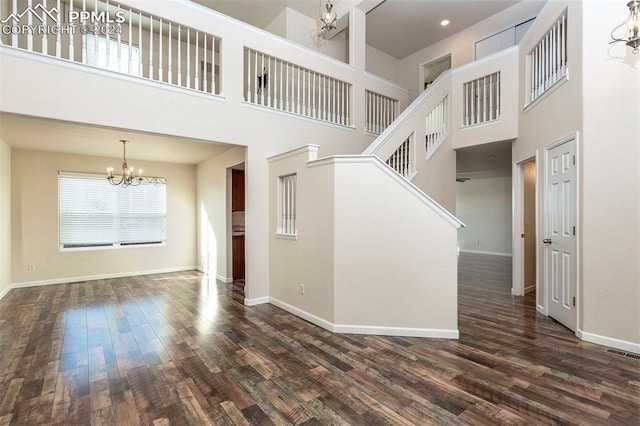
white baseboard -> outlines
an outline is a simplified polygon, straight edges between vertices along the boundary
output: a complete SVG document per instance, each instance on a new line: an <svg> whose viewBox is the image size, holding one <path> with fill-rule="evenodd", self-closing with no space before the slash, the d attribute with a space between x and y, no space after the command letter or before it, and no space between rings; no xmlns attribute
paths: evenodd
<svg viewBox="0 0 640 426"><path fill-rule="evenodd" d="M2 300L9 292L13 287L11 286L13 285L9 285L1 292L0 293L0 300Z"/></svg>
<svg viewBox="0 0 640 426"><path fill-rule="evenodd" d="M625 351L640 354L640 344L632 342L621 340L615 338L599 335L593 333L585 332L579 329L576 332L576 336L581 339L589 342L611 347Z"/></svg>
<svg viewBox="0 0 640 426"><path fill-rule="evenodd" d="M365 326L355 325L335 324L303 310L275 298L270 298L270 303L282 309L306 320L318 326L334 333L355 334L380 335L391 336L418 337L455 339L459 338L459 330L410 328L400 327Z"/></svg>
<svg viewBox="0 0 640 426"><path fill-rule="evenodd" d="M92 281L102 279L108 279L128 277L157 274L175 272L192 271L197 269L196 266L188 266L184 267L165 268L153 270L117 273L108 274L85 276L71 277L47 280L13 283L10 287L10 289L62 284L86 281Z"/></svg>
<svg viewBox="0 0 640 426"><path fill-rule="evenodd" d="M254 306L262 304L269 303L270 299L268 296L267 297L263 297L251 299L245 298L244 301L244 305L247 306Z"/></svg>
<svg viewBox="0 0 640 426"><path fill-rule="evenodd" d="M336 324L333 331L337 333L358 334L367 334L391 336L416 337L433 338L459 339L459 330L439 329L428 329L416 328L394 327L367 326L351 325L344 325Z"/></svg>
<svg viewBox="0 0 640 426"><path fill-rule="evenodd" d="M460 249L460 252L463 253L477 254L488 255L499 256L508 257L512 257L512 253L495 252L489 251L470 250L464 249Z"/></svg>
<svg viewBox="0 0 640 426"><path fill-rule="evenodd" d="M226 284L232 283L234 281L233 278L225 277L224 277L220 275L216 275L216 280L220 281Z"/></svg>
<svg viewBox="0 0 640 426"><path fill-rule="evenodd" d="M334 325L330 322L310 313L300 309L287 303L275 298L270 298L270 303L286 311L304 319L320 327L335 333Z"/></svg>

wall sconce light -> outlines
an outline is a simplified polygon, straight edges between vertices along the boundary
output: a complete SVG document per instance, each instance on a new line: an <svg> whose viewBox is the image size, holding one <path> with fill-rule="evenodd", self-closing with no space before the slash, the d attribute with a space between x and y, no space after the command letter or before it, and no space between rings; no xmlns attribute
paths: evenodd
<svg viewBox="0 0 640 426"><path fill-rule="evenodd" d="M640 0L633 0L627 3L627 7L629 8L630 14L628 19L620 25L613 29L611 33L611 38L614 40L609 44L617 42L624 42L625 44L633 49L633 53L636 54L640 51ZM614 34L622 35L621 31L624 27L626 38L618 37Z"/></svg>
<svg viewBox="0 0 640 426"><path fill-rule="evenodd" d="M328 0L325 6L326 10L320 17L320 21L323 23L322 30L326 30L329 31L336 28L335 23L337 19L337 14L332 11L333 6L330 0Z"/></svg>

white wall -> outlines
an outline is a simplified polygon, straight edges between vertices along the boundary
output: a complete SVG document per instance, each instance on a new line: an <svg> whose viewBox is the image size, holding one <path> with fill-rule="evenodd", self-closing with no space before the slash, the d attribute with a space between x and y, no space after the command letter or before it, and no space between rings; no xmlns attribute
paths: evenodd
<svg viewBox="0 0 640 426"><path fill-rule="evenodd" d="M400 73L400 60L397 59L371 46L367 45L366 48L366 71L381 77L399 85L400 81L399 75Z"/></svg>
<svg viewBox="0 0 640 426"><path fill-rule="evenodd" d="M511 255L512 251L511 231L512 225L511 176L480 179L472 179L466 182L456 184L457 189L456 210L457 217L467 226L458 232L458 243L461 251L479 252L489 254Z"/></svg>
<svg viewBox="0 0 640 426"><path fill-rule="evenodd" d="M522 21L536 15L544 3L539 1L522 1L507 9L439 42L425 48L401 60L400 73L400 81L403 87L409 88L411 92L409 98L414 99L422 91L423 83L420 79L420 72L421 64L428 63L445 56L451 53L452 69L472 61L474 57L474 43Z"/></svg>
<svg viewBox="0 0 640 426"><path fill-rule="evenodd" d="M343 332L457 337L457 285L456 220L403 182L396 173L370 158L361 162L349 157L335 157L308 162L316 157L313 151L303 149L270 159L270 297L272 302L331 330ZM275 235L278 205L277 200L279 176L297 172L296 203L297 237L293 239ZM306 287L303 295L299 290L301 282Z"/></svg>
<svg viewBox="0 0 640 426"><path fill-rule="evenodd" d="M11 148L0 138L0 297L4 295L12 282L11 271L12 267L11 262L12 256L11 245L12 247L11 228Z"/></svg>
<svg viewBox="0 0 640 426"><path fill-rule="evenodd" d="M58 242L58 171L97 173L103 174L108 165L116 166L122 159L84 156L25 150L13 149L11 169L12 199L12 278L14 284L32 282L68 279L175 269L193 269L196 264L196 173L195 166L138 161L132 164L152 176L167 177L167 247L137 247L86 251L60 252ZM30 262L36 265L36 271L28 271L27 266Z"/></svg>
<svg viewBox="0 0 640 426"><path fill-rule="evenodd" d="M232 279L232 271L229 266L230 259L226 255L231 253L229 235L230 227L228 221L231 208L231 202L227 168L245 162L245 148L232 148L227 151L197 165L197 267L211 276L224 280Z"/></svg>
<svg viewBox="0 0 640 426"><path fill-rule="evenodd" d="M583 331L590 334L587 339L597 336L606 336L636 344L633 350L640 353L640 124L640 57L621 43L611 46L607 45L611 29L620 24L628 13L622 2L607 0L583 1L583 43L582 47L583 63L583 88L582 181L582 250Z"/></svg>

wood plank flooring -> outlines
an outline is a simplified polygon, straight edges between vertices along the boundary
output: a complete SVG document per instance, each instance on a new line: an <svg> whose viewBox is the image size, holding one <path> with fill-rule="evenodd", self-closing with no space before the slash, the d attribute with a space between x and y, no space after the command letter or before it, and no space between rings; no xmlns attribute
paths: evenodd
<svg viewBox="0 0 640 426"><path fill-rule="evenodd" d="M532 297L510 296L510 259L463 254L460 261L459 310L461 339L455 340L348 335L334 335L270 305L244 307L241 286L210 282L198 272L176 273L13 290L0 303L0 424L190 425L347 424L361 425L396 424L603 424L640 425L640 361L607 352L605 347L583 342L553 320L536 313Z"/></svg>

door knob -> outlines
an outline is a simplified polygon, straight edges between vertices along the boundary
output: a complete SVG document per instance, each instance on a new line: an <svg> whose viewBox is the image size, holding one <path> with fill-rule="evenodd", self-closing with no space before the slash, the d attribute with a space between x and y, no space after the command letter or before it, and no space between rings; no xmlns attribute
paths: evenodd
<svg viewBox="0 0 640 426"><path fill-rule="evenodd" d="M546 244L551 244L552 242L550 238L545 238L547 239L543 239L543 243Z"/></svg>

